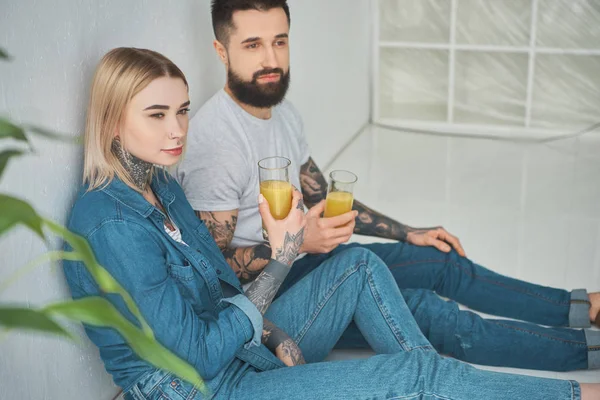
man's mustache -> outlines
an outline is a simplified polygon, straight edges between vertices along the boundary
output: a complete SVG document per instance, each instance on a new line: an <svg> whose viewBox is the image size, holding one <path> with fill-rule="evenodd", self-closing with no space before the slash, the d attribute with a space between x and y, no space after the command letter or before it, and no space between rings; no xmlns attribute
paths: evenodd
<svg viewBox="0 0 600 400"><path fill-rule="evenodd" d="M284 73L282 69L280 68L267 68L269 69L264 69L260 71L255 72L253 75L253 82L255 83L260 77L273 74L277 74L281 77L282 77Z"/></svg>

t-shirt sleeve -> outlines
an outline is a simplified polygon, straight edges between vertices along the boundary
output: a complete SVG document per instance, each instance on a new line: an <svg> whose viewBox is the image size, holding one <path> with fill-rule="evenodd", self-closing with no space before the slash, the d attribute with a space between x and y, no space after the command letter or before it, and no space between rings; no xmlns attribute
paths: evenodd
<svg viewBox="0 0 600 400"><path fill-rule="evenodd" d="M232 139L233 135L226 131L227 126L217 127L213 125L211 131L194 129L190 126L187 150L183 160L175 170L175 176L182 187L189 202L195 211L226 211L239 209L242 195L250 179L250 171L240 145Z"/></svg>

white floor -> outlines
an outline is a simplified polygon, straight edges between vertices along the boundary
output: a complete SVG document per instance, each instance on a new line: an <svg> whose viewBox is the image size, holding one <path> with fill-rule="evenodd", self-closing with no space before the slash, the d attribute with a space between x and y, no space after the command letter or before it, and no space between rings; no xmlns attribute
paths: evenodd
<svg viewBox="0 0 600 400"><path fill-rule="evenodd" d="M355 172L359 178L354 197L374 208L411 226L427 226L442 225L460 238L470 258L500 273L546 285L570 289L583 287L600 292L600 133L543 145L533 145L474 139L452 138L394 131L371 127L346 149L328 169L346 169ZM600 371L581 371L566 373L532 371L503 368L485 368L495 370L586 382L600 382ZM369 356L370 352L334 352L329 359L339 359ZM368 242L371 238L355 237L355 241Z"/></svg>

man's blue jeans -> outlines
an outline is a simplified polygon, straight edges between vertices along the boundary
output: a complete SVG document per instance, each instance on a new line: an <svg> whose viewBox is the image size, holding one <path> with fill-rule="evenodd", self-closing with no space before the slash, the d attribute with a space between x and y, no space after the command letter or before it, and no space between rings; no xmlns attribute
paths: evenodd
<svg viewBox="0 0 600 400"><path fill-rule="evenodd" d="M328 259L274 301L265 316L289 334L299 345L308 364L291 368L283 368L262 372L237 359L232 362L224 379L214 393L214 399L437 399L457 400L461 399L514 400L580 399L580 385L574 382L482 371L455 359L442 357L433 349L418 327L387 266L370 251L358 248L346 250ZM202 396L187 384L167 373L157 372L138 384L127 396L131 399L198 399ZM355 323L365 340L379 355L366 359L326 362L322 362L338 341L351 322Z"/></svg>
<svg viewBox="0 0 600 400"><path fill-rule="evenodd" d="M588 298L584 290L573 294L581 301L572 301L572 294L566 291L536 285L499 275L460 256L454 251L445 254L432 247L422 247L401 243L380 243L364 245L354 243L342 246L327 255L309 255L295 262L289 276L280 290L282 294L311 271L321 267L325 261L350 248L366 248L378 255L388 266L421 330L438 352L469 362L486 365L557 371L565 371L600 367L600 332L561 328L544 328L536 324L558 327L589 324L589 305L580 300ZM342 348L364 348L369 346L354 323L352 324L335 347ZM455 302L442 300L435 293L484 313L527 321L531 323L502 320L484 319L472 312L459 310Z"/></svg>

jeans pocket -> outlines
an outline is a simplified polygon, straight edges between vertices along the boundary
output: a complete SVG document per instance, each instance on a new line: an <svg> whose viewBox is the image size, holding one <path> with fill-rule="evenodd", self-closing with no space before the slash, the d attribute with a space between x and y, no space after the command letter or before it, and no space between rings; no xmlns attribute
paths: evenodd
<svg viewBox="0 0 600 400"><path fill-rule="evenodd" d="M171 374L167 379L163 380L156 388L153 398L164 400L192 400L196 398L197 389L192 385Z"/></svg>

